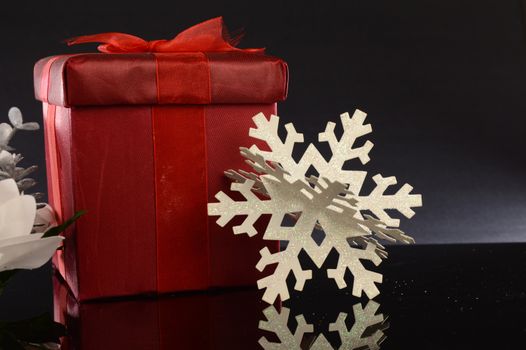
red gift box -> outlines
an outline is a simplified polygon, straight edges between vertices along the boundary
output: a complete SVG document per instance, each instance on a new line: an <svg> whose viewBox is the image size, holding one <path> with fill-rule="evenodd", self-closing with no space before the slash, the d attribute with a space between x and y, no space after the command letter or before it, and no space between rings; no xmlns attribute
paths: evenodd
<svg viewBox="0 0 526 350"><path fill-rule="evenodd" d="M124 34L113 33L77 38L75 42L107 42L98 49L107 52L56 56L39 60L34 69L36 98L43 101L49 200L61 219L66 219L81 209L87 212L65 236L64 248L53 261L78 300L149 293L160 293L254 284L258 277L255 267L264 244L261 238L235 237L227 230L221 230L207 214L207 204L218 191L229 189L229 182L222 173L228 169L245 168L238 148L256 143L247 134L256 113L276 114L276 101L285 100L287 89L287 66L281 59L265 55L258 49L239 49L232 46L223 37L222 19L216 18L190 28L170 41L147 41Z"/></svg>
<svg viewBox="0 0 526 350"><path fill-rule="evenodd" d="M261 301L261 295L254 290L238 290L220 293L185 295L155 299L134 298L123 300L82 303L78 303L59 280L54 279L54 303L55 319L66 326L67 336L61 340L63 350L81 350L124 349L128 350L215 349L242 350L259 348L258 340L264 333L258 328L259 320L263 318L262 310L268 306Z"/></svg>

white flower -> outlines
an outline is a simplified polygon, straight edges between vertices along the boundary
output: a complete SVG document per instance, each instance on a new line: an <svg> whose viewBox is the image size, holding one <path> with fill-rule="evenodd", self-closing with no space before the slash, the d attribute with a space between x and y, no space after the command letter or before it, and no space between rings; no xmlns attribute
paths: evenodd
<svg viewBox="0 0 526 350"><path fill-rule="evenodd" d="M10 179L0 181L0 271L16 269L32 269L40 267L48 261L62 242L63 237L57 236L42 238L44 232L31 234L35 221L37 209L34 197L27 195L21 195L14 180Z"/></svg>

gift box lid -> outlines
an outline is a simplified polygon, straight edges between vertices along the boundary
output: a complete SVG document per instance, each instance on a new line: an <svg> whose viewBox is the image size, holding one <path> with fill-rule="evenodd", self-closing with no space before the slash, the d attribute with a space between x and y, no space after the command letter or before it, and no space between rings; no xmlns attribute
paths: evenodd
<svg viewBox="0 0 526 350"><path fill-rule="evenodd" d="M37 62L34 69L35 96L39 100L62 106L116 105L131 104L162 104L269 103L285 100L287 91L287 64L280 59L268 56L239 53L185 53L163 54L109 54L90 53L48 57Z"/></svg>
<svg viewBox="0 0 526 350"><path fill-rule="evenodd" d="M38 100L61 106L119 105L186 104L241 104L272 103L286 99L288 80L287 64L281 59L266 55L259 49L239 49L231 45L226 37L221 18L216 18L191 27L171 40L160 40L149 42L127 34L107 33L73 39L70 43L105 42L98 49L104 53L93 53L62 55L44 58L37 62L34 68L35 95Z"/></svg>

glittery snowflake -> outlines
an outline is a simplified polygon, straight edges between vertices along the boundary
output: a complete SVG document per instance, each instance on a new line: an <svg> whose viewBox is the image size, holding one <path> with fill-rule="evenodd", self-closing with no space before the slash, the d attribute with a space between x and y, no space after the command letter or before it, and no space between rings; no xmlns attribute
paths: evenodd
<svg viewBox="0 0 526 350"><path fill-rule="evenodd" d="M380 344L386 339L384 331L387 327L383 314L376 314L380 304L370 300L364 309L360 303L353 305L354 322L350 329L347 328L346 322L348 315L345 313L340 313L336 321L329 325L329 332L338 332L341 344L338 348L347 350L362 349L375 350L380 349ZM312 325L307 323L303 315L296 316L296 327L293 333L288 325L290 310L282 306L280 314L272 304L263 311L266 321L260 321L259 328L275 334L279 342L271 342L265 337L260 337L259 344L266 350L275 349L299 350L304 349L306 334L314 333L314 329ZM311 350L333 349L324 334L318 334L306 347Z"/></svg>
<svg viewBox="0 0 526 350"><path fill-rule="evenodd" d="M292 124L285 125L287 135L284 141L278 136L279 117L272 115L269 120L261 113L253 118L257 128L251 128L249 133L251 137L264 141L269 150L262 150L254 145L248 149L240 148L242 155L255 172L229 170L225 174L233 180L230 190L239 192L246 200L237 202L223 192L217 193L216 198L219 202L208 204L209 216L219 216L218 224L223 227L236 216L246 216L241 224L233 227L234 234L247 234L252 237L257 234L254 224L262 215L270 215L270 221L263 234L263 239L287 241L286 249L272 254L267 247L261 250L261 258L256 267L262 272L269 265L277 264L272 274L258 281L258 287L265 290L263 300L272 304L279 295L282 301L288 299L289 295L286 279L292 271L296 280L295 289L302 290L306 281L312 277L312 271L302 269L298 256L303 249L320 268L332 249L338 251L339 257L337 268L327 270L328 277L335 280L339 288L346 287L345 274L348 269L354 277L353 295L360 297L363 292L371 299L380 293L375 283L382 283L382 274L365 269L360 260L368 260L378 266L387 255L378 239L413 244L413 239L397 229L400 221L385 211L393 208L409 219L415 214L411 207L421 206L421 195L411 193L412 187L406 183L395 194L385 194L388 187L396 184L395 177L372 176L376 186L369 194L360 194L367 172L342 169L348 160L358 159L364 164L369 161L368 154L373 145L369 140L359 147L355 145L357 139L371 132L371 125L363 125L366 114L357 110L351 118L346 112L340 116L344 134L338 139L334 131L336 125L329 121L325 131L319 134L319 142L328 142L332 155L328 162L313 144L309 144L300 161L295 161L292 155L295 144L303 142L303 135L297 132ZM317 230L323 230L324 236L321 243L314 240L313 232ZM295 221L293 226L283 225L284 216L291 216ZM308 168L314 168L319 176L307 176ZM372 213L374 217L365 213Z"/></svg>

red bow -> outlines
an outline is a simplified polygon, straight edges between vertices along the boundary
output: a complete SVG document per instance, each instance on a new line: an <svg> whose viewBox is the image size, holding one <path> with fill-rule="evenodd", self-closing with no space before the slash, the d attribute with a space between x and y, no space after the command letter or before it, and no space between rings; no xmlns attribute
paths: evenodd
<svg viewBox="0 0 526 350"><path fill-rule="evenodd" d="M68 45L72 45L84 43L103 43L97 47L100 52L109 53L157 52L225 52L240 51L252 53L264 53L264 48L248 49L239 49L234 46L238 40L231 38L223 23L222 17L216 17L193 26L180 33L171 40L161 40L147 41L143 39L129 34L113 32L82 36L70 39L66 41Z"/></svg>

